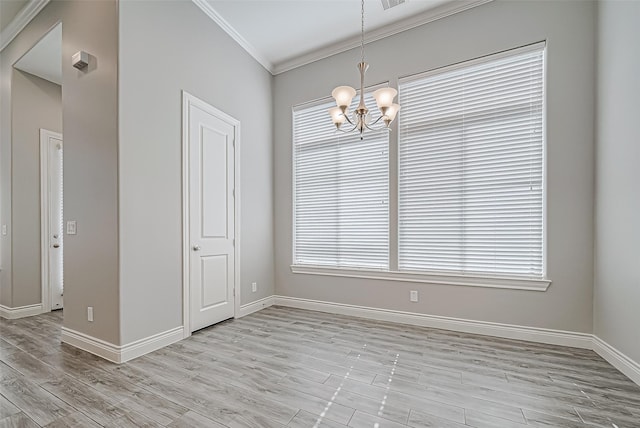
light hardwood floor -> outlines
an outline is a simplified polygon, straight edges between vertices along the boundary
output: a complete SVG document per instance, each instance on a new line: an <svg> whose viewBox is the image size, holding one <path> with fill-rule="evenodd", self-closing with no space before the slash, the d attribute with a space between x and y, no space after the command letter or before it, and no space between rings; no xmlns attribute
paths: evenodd
<svg viewBox="0 0 640 428"><path fill-rule="evenodd" d="M330 427L475 427L479 428L556 427L640 427L640 388L591 351L493 338L285 308L273 307L238 320L228 321L200 331L188 339L122 365L115 365L60 343L61 311L14 321L0 320L0 427L214 427Z"/></svg>

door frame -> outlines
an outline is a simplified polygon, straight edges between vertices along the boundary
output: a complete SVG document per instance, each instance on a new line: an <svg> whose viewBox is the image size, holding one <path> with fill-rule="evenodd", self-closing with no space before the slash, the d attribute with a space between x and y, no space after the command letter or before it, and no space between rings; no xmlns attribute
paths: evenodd
<svg viewBox="0 0 640 428"><path fill-rule="evenodd" d="M49 175L49 151L48 142L51 137L63 140L62 134L42 128L40 128L40 197L41 203L40 207L41 227L41 290L42 312L51 312L51 291L50 274L49 270L50 264L49 239L50 203L49 186L50 182Z"/></svg>
<svg viewBox="0 0 640 428"><path fill-rule="evenodd" d="M183 258L182 262L183 278L183 337L186 338L192 335L191 329L190 272L190 262L191 254L189 221L190 217L189 180L190 173L189 158L189 131L190 107L194 106L234 126L235 132L233 147L234 153L234 231L234 318L238 317L241 299L240 262L240 222L241 218L240 211L241 206L240 199L240 121L230 116L182 89L182 230L183 234L182 241L182 248Z"/></svg>

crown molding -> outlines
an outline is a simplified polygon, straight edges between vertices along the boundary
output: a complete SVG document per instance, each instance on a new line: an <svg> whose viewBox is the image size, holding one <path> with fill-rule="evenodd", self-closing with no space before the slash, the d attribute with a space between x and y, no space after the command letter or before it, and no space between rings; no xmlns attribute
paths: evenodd
<svg viewBox="0 0 640 428"><path fill-rule="evenodd" d="M494 1L492 0L463 0L461 1L452 1L403 20L372 30L365 34L365 44L373 42L411 29L464 11ZM336 43L327 46L276 64L273 71L274 75L282 73L360 46L360 37L359 35L352 38Z"/></svg>
<svg viewBox="0 0 640 428"><path fill-rule="evenodd" d="M262 55L258 51L255 47L251 44L239 33L209 4L207 0L192 0L194 4L198 7L217 24L248 53L268 71L272 74L274 74L273 68L273 64Z"/></svg>
<svg viewBox="0 0 640 428"><path fill-rule="evenodd" d="M360 36L341 41L299 56L274 64L259 53L257 49L245 39L221 16L215 10L206 0L191 0L257 61L272 74L276 75L360 46ZM365 43L370 43L445 17L488 3L494 0L459 0L452 1L403 20L369 31L365 37Z"/></svg>
<svg viewBox="0 0 640 428"><path fill-rule="evenodd" d="M49 2L51 0L30 0L19 12L15 17L0 34L0 51L2 51Z"/></svg>

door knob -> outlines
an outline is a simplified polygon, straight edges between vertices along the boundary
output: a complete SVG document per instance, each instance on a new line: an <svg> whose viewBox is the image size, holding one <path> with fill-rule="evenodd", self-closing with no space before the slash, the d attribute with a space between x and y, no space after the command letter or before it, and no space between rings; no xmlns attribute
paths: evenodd
<svg viewBox="0 0 640 428"><path fill-rule="evenodd" d="M198 251L202 248L198 245L194 245L193 248L194 251Z"/></svg>
<svg viewBox="0 0 640 428"><path fill-rule="evenodd" d="M53 244L53 248L58 248L61 246L58 244Z"/></svg>

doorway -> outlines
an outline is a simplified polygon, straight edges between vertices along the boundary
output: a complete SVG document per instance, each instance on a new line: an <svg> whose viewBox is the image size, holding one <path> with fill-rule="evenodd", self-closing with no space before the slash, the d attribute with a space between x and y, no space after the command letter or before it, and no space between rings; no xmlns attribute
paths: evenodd
<svg viewBox="0 0 640 428"><path fill-rule="evenodd" d="M34 308L33 312L22 312L17 316L27 316L62 308L63 281L62 190L62 133L63 129L62 84L62 23L56 23L28 50L12 64L11 75L11 197L10 238L11 288L11 306L22 308ZM62 312L56 315L62 318Z"/></svg>
<svg viewBox="0 0 640 428"><path fill-rule="evenodd" d="M239 296L235 293L239 288L239 261L238 216L239 212L238 165L237 159L240 123L207 103L183 91L183 265L184 315L185 337L194 331L234 317Z"/></svg>
<svg viewBox="0 0 640 428"><path fill-rule="evenodd" d="M62 134L41 128L40 133L41 218L42 274L42 300L44 312L63 308L63 292L64 288L63 263L63 141Z"/></svg>

